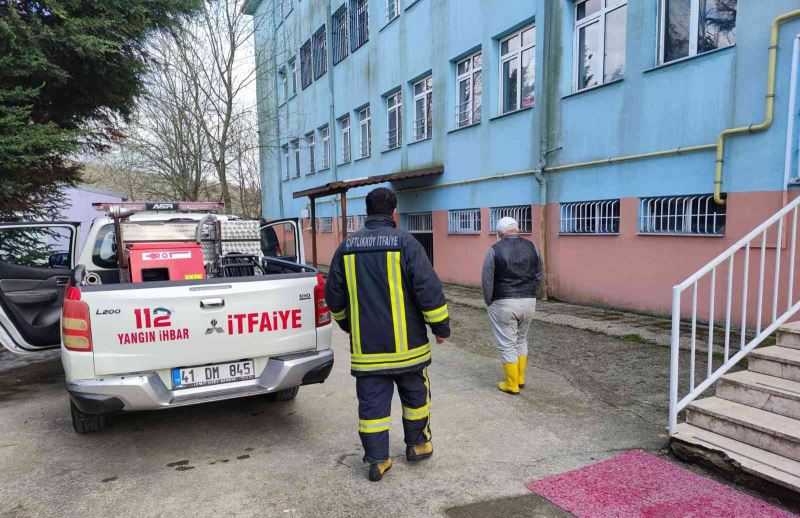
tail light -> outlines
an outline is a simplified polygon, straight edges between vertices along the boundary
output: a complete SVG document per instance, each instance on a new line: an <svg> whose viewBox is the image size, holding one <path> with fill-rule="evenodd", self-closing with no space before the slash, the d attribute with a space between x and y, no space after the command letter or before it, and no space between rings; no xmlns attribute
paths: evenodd
<svg viewBox="0 0 800 518"><path fill-rule="evenodd" d="M325 300L325 285L324 278L321 274L317 274L317 284L314 289L315 316L316 318L316 327L321 327L331 323L331 314L328 306Z"/></svg>
<svg viewBox="0 0 800 518"><path fill-rule="evenodd" d="M81 300L81 293L79 288L75 286L69 285L66 290L62 313L62 342L67 349L72 351L87 352L92 352L91 326L88 304Z"/></svg>

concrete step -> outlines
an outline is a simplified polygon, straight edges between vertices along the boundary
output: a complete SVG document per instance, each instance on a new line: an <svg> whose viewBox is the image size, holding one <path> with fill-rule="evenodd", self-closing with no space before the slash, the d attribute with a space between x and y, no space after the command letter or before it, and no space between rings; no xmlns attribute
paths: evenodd
<svg viewBox="0 0 800 518"><path fill-rule="evenodd" d="M730 471L739 470L794 491L800 492L800 462L755 447L719 434L685 423L680 423L671 439L708 451L721 453L729 459L728 466Z"/></svg>
<svg viewBox="0 0 800 518"><path fill-rule="evenodd" d="M795 419L800 420L800 382L784 379L749 371L742 371L724 375L717 384L716 396L728 400Z"/></svg>
<svg viewBox="0 0 800 518"><path fill-rule="evenodd" d="M800 349L796 349L777 346L768 346L770 347L759 348L752 351L749 356L748 370L772 376L796 381L800 381Z"/></svg>
<svg viewBox="0 0 800 518"><path fill-rule="evenodd" d="M795 322L793 323L785 324L778 329L777 334L777 345L788 348L800 349L800 322Z"/></svg>
<svg viewBox="0 0 800 518"><path fill-rule="evenodd" d="M712 397L692 402L687 408L687 423L750 445L800 462L800 421L787 417L717 397Z"/></svg>

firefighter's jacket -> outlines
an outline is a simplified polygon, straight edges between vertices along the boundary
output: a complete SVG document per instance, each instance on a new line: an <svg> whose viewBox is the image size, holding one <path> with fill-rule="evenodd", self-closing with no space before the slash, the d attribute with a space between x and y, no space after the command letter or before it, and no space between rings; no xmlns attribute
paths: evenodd
<svg viewBox="0 0 800 518"><path fill-rule="evenodd" d="M359 376L404 372L419 370L430 363L431 350L426 327L428 323L436 336L447 338L450 334L448 309L440 281L419 242L407 232L397 229L389 216L371 216L366 219L365 228L347 237L340 245L333 258L326 286L326 300L336 321L350 335L352 375Z"/></svg>

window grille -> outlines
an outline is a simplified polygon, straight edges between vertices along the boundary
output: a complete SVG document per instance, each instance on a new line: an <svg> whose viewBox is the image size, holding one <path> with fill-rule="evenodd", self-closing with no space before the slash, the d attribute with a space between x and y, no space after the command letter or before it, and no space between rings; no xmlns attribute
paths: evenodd
<svg viewBox="0 0 800 518"><path fill-rule="evenodd" d="M332 16L333 62L335 66L349 55L348 26L347 5L343 4Z"/></svg>
<svg viewBox="0 0 800 518"><path fill-rule="evenodd" d="M489 215L489 233L497 233L497 222L504 217L512 217L517 221L520 233L528 234L532 232L532 214L530 205L525 205L521 206L510 206L490 208Z"/></svg>
<svg viewBox="0 0 800 518"><path fill-rule="evenodd" d="M369 38L369 26L368 0L350 0L350 30L351 50L355 51L367 42Z"/></svg>
<svg viewBox="0 0 800 518"><path fill-rule="evenodd" d="M324 233L329 233L333 232L333 217L322 217L317 219L317 231Z"/></svg>
<svg viewBox="0 0 800 518"><path fill-rule="evenodd" d="M582 202L562 203L560 207L560 234L619 234L620 204L619 200L603 200Z"/></svg>
<svg viewBox="0 0 800 518"><path fill-rule="evenodd" d="M314 79L318 79L327 72L326 41L325 27L324 23L313 35L313 57Z"/></svg>
<svg viewBox="0 0 800 518"><path fill-rule="evenodd" d="M640 199L638 232L644 234L691 235L724 235L726 219L726 206L716 204L711 194L697 195L645 198Z"/></svg>
<svg viewBox="0 0 800 518"><path fill-rule="evenodd" d="M448 232L455 234L479 234L481 231L481 213L479 208L469 209L450 210L448 213Z"/></svg>
<svg viewBox="0 0 800 518"><path fill-rule="evenodd" d="M408 232L432 232L432 215L429 211L428 213L424 213L408 214Z"/></svg>
<svg viewBox="0 0 800 518"><path fill-rule="evenodd" d="M302 45L300 50L301 62L301 82L302 90L306 88L313 82L312 69L312 59L311 40L309 39Z"/></svg>

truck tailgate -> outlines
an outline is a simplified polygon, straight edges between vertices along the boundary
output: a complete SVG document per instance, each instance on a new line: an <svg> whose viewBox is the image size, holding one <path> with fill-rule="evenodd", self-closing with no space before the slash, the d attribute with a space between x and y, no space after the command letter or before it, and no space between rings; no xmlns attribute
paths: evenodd
<svg viewBox="0 0 800 518"><path fill-rule="evenodd" d="M313 295L316 279L313 274L250 279L226 279L216 283L160 283L86 287L82 297L90 306L95 375L121 374L254 358L316 349L316 331Z"/></svg>

